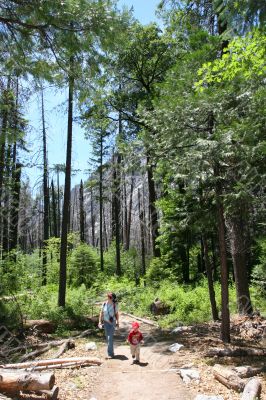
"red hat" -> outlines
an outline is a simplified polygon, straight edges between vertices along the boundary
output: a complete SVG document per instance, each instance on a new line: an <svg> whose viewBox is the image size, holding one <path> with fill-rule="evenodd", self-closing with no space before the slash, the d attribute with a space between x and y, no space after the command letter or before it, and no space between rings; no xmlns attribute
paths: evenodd
<svg viewBox="0 0 266 400"><path fill-rule="evenodd" d="M132 328L137 329L135 328L139 328L139 326L140 326L138 322L132 322Z"/></svg>

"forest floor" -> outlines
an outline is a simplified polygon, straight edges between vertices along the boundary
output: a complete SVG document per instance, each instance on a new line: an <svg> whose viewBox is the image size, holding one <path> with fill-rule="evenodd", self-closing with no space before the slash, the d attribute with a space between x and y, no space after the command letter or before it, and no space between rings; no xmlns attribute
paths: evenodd
<svg viewBox="0 0 266 400"><path fill-rule="evenodd" d="M133 319L127 315L122 314L120 327L115 334L115 359L105 360L106 348L104 336L104 332L100 331L97 336L75 340L75 348L67 351L62 357L96 356L101 358L103 362L100 367L87 367L71 369L55 369L56 385L60 388L58 400L125 400L164 400L177 399L192 400L199 394L222 396L223 400L233 400L240 399L240 394L225 387L214 379L212 369L214 364L222 364L230 367L241 365L262 366L264 359L256 357L245 358L217 357L207 358L203 355L210 347L225 347L219 338L220 328L220 323L212 323L200 324L184 329L177 333L173 333L142 322L141 327L146 343L141 347L141 361L139 365L133 364L129 348L125 341ZM257 342L253 339L242 338L237 330L232 335L232 345L247 347L263 347L266 343ZM196 369L199 373L201 379L184 383L178 372L183 367ZM266 384L265 375L261 374L260 378L262 385L262 400L266 400ZM91 341L97 342L97 351L85 351L85 344ZM174 354L167 349L172 343L178 343L184 346ZM40 358L52 358L55 350L51 350ZM24 399L33 400L41 399L43 397L24 395Z"/></svg>

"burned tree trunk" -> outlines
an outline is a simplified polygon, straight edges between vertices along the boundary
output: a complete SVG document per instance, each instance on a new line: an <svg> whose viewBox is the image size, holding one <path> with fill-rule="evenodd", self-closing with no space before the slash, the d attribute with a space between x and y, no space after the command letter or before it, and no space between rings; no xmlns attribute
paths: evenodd
<svg viewBox="0 0 266 400"><path fill-rule="evenodd" d="M57 212L56 201L55 190L53 180L51 182L52 201L52 206L53 224L53 233L54 237L58 237L58 233L57 216Z"/></svg>
<svg viewBox="0 0 266 400"><path fill-rule="evenodd" d="M46 131L45 120L44 107L43 88L41 91L41 99L42 121L42 129L43 151L43 202L44 206L43 215L43 239L42 248L43 252L42 253L42 285L46 285L47 281L47 250L46 252L47 241L49 238L49 197L48 174L48 169L47 148Z"/></svg>
<svg viewBox="0 0 266 400"><path fill-rule="evenodd" d="M202 236L203 247L204 249L204 256L208 283L210 300L212 312L212 316L214 321L218 320L218 313L215 296L212 273L209 257L208 242L206 237L204 233Z"/></svg>
<svg viewBox="0 0 266 400"><path fill-rule="evenodd" d="M141 247L141 254L142 276L145 276L146 272L146 267L145 252L146 254L145 247L144 226L144 221L143 206L141 203L141 198L140 189L138 189L138 200L139 218L140 229Z"/></svg>
<svg viewBox="0 0 266 400"><path fill-rule="evenodd" d="M131 179L130 190L130 194L128 211L127 216L128 214L128 218L126 226L126 230L125 245L125 250L129 250L130 244L131 225L132 219L132 213L133 199L134 181L134 172L132 172Z"/></svg>
<svg viewBox="0 0 266 400"><path fill-rule="evenodd" d="M84 203L84 198L83 187L83 183L81 179L79 193L80 212L80 238L81 242L85 242L85 220Z"/></svg>
<svg viewBox="0 0 266 400"><path fill-rule="evenodd" d="M153 169L151 163L150 157L151 156L147 155L147 161L146 159L147 165L148 186L149 200L149 207L151 235L152 251L153 255L156 257L160 257L160 250L156 244L156 239L158 238L159 234L159 222L157 210L155 204L156 200L156 196L155 183L153 177Z"/></svg>
<svg viewBox="0 0 266 400"><path fill-rule="evenodd" d="M67 240L69 221L70 196L71 194L71 170L72 148L73 115L73 102L74 84L73 67L74 59L71 55L70 61L69 84L68 109L68 122L67 145L66 158L65 181L64 201L63 208L63 214L61 234L60 261L59 283L58 306L65 307L66 286L67 270Z"/></svg>
<svg viewBox="0 0 266 400"><path fill-rule="evenodd" d="M95 247L95 221L94 210L93 195L93 191L91 187L90 192L91 197L90 199L90 203L91 221L91 226L92 242L92 246Z"/></svg>

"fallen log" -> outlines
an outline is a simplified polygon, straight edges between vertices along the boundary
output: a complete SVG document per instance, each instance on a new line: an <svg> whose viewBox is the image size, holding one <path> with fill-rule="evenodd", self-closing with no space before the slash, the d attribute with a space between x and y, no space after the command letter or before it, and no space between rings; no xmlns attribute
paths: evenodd
<svg viewBox="0 0 266 400"><path fill-rule="evenodd" d="M81 362L72 362L60 364L53 364L44 366L40 366L34 367L34 371L42 371L58 369L62 369L73 368L89 366L92 367L96 366L96 364L92 364L85 361ZM32 370L31 368L27 368L24 370Z"/></svg>
<svg viewBox="0 0 266 400"><path fill-rule="evenodd" d="M258 378L253 378L249 380L245 386L244 390L241 397L241 400L253 400L258 399L260 398L261 390L262 388L261 383Z"/></svg>
<svg viewBox="0 0 266 400"><path fill-rule="evenodd" d="M160 299L156 298L153 303L150 304L150 310L152 314L157 315L165 315L170 313L170 306L162 302Z"/></svg>
<svg viewBox="0 0 266 400"><path fill-rule="evenodd" d="M160 326L156 323L152 321L138 317L133 315L133 314L122 312L121 314L129 317L142 322L148 325L155 326L155 327L159 327Z"/></svg>
<svg viewBox="0 0 266 400"><path fill-rule="evenodd" d="M22 351L26 351L29 349L35 349L44 348L48 346L48 344L51 348L54 347L60 346L63 342L64 344L66 340L65 339L63 340L59 340L42 343L30 343L27 348L27 344L23 344L16 347L13 347L8 350L8 354L11 354L16 353ZM26 353L25 356L27 355ZM29 352L28 354L30 354Z"/></svg>
<svg viewBox="0 0 266 400"><path fill-rule="evenodd" d="M242 392L245 386L245 381L244 381L229 369L217 364L213 366L213 374L216 380L217 380L224 385L230 389L233 389L239 392Z"/></svg>
<svg viewBox="0 0 266 400"><path fill-rule="evenodd" d="M20 358L20 362L24 362L28 360L32 359L50 350L52 346L48 345L46 345L46 346L31 352L26 354Z"/></svg>
<svg viewBox="0 0 266 400"><path fill-rule="evenodd" d="M8 369L17 369L34 368L40 366L46 366L59 364L60 365L68 363L79 363L77 362L83 363L85 362L90 365L101 365L101 361L99 358L93 357L71 357L73 358L69 358L59 359L60 358L52 359L41 360L35 361L27 362L11 364L0 365L0 368ZM0 375L1 373L1 369L0 370Z"/></svg>
<svg viewBox="0 0 266 400"><path fill-rule="evenodd" d="M24 325L26 329L30 329L31 328L38 331L38 332L45 333L54 333L56 329L56 324L50 321L46 320L27 320Z"/></svg>
<svg viewBox="0 0 266 400"><path fill-rule="evenodd" d="M56 359L60 357L64 352L70 349L71 349L75 348L75 344L74 341L69 339L70 340L65 341L65 343L63 343L58 351L59 352L56 352L53 356L54 359Z"/></svg>
<svg viewBox="0 0 266 400"><path fill-rule="evenodd" d="M53 388L55 381L55 375L52 373L48 373L42 374L23 371L0 371L0 392L18 392L21 390L35 391L38 390L50 390Z"/></svg>
<svg viewBox="0 0 266 400"><path fill-rule="evenodd" d="M235 367L231 369L241 378L249 378L257 375L261 373L266 371L266 366L258 367L254 368L250 366L242 366L238 367Z"/></svg>
<svg viewBox="0 0 266 400"><path fill-rule="evenodd" d="M253 348L213 348L208 351L205 354L206 357L212 357L216 356L221 357L237 357L256 356L264 356L266 355L266 351L265 349Z"/></svg>
<svg viewBox="0 0 266 400"><path fill-rule="evenodd" d="M79 335L73 337L72 339L77 339L85 337L91 334L95 333L95 330L91 329L88 329L84 331L80 334L77 334Z"/></svg>
<svg viewBox="0 0 266 400"><path fill-rule="evenodd" d="M31 352L21 357L20 362L24 362L30 359L32 359L48 351L53 347L57 347L60 343L61 345L61 346L59 350L54 356L54 358L59 358L66 350L74 348L75 346L74 342L71 340L66 340L64 341L56 344L54 343L49 343L45 345L47 346L42 346L41 348Z"/></svg>

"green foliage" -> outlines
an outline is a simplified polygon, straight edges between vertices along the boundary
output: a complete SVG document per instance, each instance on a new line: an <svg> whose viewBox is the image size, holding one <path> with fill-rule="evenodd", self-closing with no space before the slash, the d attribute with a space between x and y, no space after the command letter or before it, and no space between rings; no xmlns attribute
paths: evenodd
<svg viewBox="0 0 266 400"><path fill-rule="evenodd" d="M91 316L92 308L95 296L95 292L92 290L88 291L84 285L82 285L78 288L68 287L66 301L66 306L64 309L57 306L58 295L57 286L53 285L47 285L47 286L37 288L29 292L25 292L11 300L7 301L0 306L0 316L1 322L11 328L16 327L20 324L21 316L25 319L46 319L55 323L59 333L68 327L68 320L75 321L75 328L87 326L86 317Z"/></svg>
<svg viewBox="0 0 266 400"><path fill-rule="evenodd" d="M265 296L266 298L266 239L262 239L258 242L259 248L259 262L254 268L252 272L252 276L253 284L257 286L260 290L261 294Z"/></svg>
<svg viewBox="0 0 266 400"><path fill-rule="evenodd" d="M169 262L169 252L167 256L163 256L159 258L153 258L149 264L149 266L147 270L146 279L147 277L147 283L152 285L156 285L160 284L163 280L167 279L169 280L174 279L174 272L172 267L171 269L171 265Z"/></svg>
<svg viewBox="0 0 266 400"><path fill-rule="evenodd" d="M204 63L202 67L197 71L201 79L195 85L200 91L204 91L204 84L216 83L220 83L228 81L231 81L236 78L240 79L244 81L250 79L258 78L260 79L265 77L266 71L265 61L266 53L266 37L264 33L258 30L254 30L244 37L239 37L232 40L229 44L224 53L222 58L214 60L213 62Z"/></svg>
<svg viewBox="0 0 266 400"><path fill-rule="evenodd" d="M125 251L121 246L120 252L121 264L123 272L126 278L131 279L132 281L136 278L140 277L141 273L140 268L140 256L137 252L135 248L130 248L129 251ZM108 276L114 275L116 271L116 252L115 241L113 241L108 249L104 254L104 263L106 272Z"/></svg>
<svg viewBox="0 0 266 400"><path fill-rule="evenodd" d="M79 287L83 284L88 288L90 288L96 280L99 268L99 262L96 250L86 244L80 244L73 250L70 258L69 269L69 284L75 287Z"/></svg>

